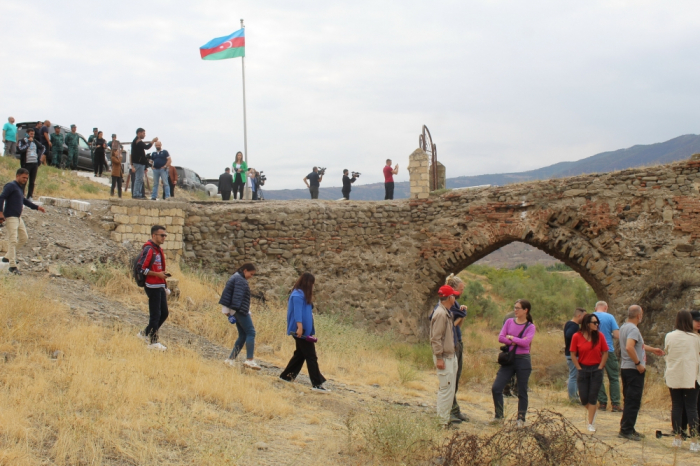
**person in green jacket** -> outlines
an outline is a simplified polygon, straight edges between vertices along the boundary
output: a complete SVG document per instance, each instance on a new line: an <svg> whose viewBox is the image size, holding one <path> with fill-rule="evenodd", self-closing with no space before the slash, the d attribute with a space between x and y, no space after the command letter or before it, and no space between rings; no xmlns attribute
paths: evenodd
<svg viewBox="0 0 700 466"><path fill-rule="evenodd" d="M234 179L233 186L233 196L234 200L237 199L237 194L240 194L240 199L243 200L244 188L246 181L246 173L248 169L247 164L244 160L242 152L237 152L235 160L232 166Z"/></svg>
<svg viewBox="0 0 700 466"><path fill-rule="evenodd" d="M71 124L71 132L66 134L64 139L68 149L67 153L68 157L68 161L70 168L74 170L77 169L78 161L78 156L79 136L76 132L77 128L75 124Z"/></svg>
<svg viewBox="0 0 700 466"><path fill-rule="evenodd" d="M57 124L54 128L56 132L50 136L51 147L52 151L52 166L58 167L65 168L65 159L62 160L63 147L64 143L64 136L60 133L60 128Z"/></svg>

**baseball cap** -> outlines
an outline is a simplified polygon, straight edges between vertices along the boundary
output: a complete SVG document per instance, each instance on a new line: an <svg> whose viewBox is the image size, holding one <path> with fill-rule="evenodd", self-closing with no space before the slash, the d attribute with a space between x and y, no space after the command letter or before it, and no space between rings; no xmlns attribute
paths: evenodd
<svg viewBox="0 0 700 466"><path fill-rule="evenodd" d="M76 127L78 127L74 124L71 124L70 126L71 128Z"/></svg>
<svg viewBox="0 0 700 466"><path fill-rule="evenodd" d="M112 134L112 138L115 138L117 135L116 134Z"/></svg>
<svg viewBox="0 0 700 466"><path fill-rule="evenodd" d="M696 310L691 310L690 313L694 321L700 321L700 311Z"/></svg>
<svg viewBox="0 0 700 466"><path fill-rule="evenodd" d="M98 131L98 128L93 128L93 131Z"/></svg>
<svg viewBox="0 0 700 466"><path fill-rule="evenodd" d="M461 293L456 292L451 286L447 285L444 285L439 288L438 292L438 296L443 297L448 297L453 295L457 296Z"/></svg>

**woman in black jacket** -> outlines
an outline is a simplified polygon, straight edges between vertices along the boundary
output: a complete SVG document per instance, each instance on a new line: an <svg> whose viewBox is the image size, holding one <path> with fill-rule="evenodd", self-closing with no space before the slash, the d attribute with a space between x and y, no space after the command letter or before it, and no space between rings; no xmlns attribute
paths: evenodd
<svg viewBox="0 0 700 466"><path fill-rule="evenodd" d="M255 363L254 358L255 330L250 313L250 299L251 295L248 281L256 272L256 268L254 264L250 263L245 263L231 276L227 282L219 302L224 308L222 312L234 317L239 336L235 343L229 358L224 361L227 364L233 366L238 355L245 344L246 348L247 356L243 366L254 370L261 370L260 366Z"/></svg>
<svg viewBox="0 0 700 466"><path fill-rule="evenodd" d="M103 132L99 130L97 137L95 141L94 158L94 173L95 177L101 177L104 169L106 169L107 165L105 160L106 148L106 142L103 138Z"/></svg>

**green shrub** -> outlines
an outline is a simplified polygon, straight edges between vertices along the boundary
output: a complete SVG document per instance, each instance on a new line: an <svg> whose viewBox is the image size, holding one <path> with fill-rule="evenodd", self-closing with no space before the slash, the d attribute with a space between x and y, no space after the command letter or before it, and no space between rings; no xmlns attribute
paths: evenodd
<svg viewBox="0 0 700 466"><path fill-rule="evenodd" d="M373 413L369 419L359 430L367 449L375 458L384 460L381 464L419 464L430 451L439 434L438 424L436 420L428 415L412 413L405 409L396 407L387 407Z"/></svg>
<svg viewBox="0 0 700 466"><path fill-rule="evenodd" d="M80 189L84 191L89 193L94 194L99 192L99 188L95 185L90 183L83 183L80 185Z"/></svg>

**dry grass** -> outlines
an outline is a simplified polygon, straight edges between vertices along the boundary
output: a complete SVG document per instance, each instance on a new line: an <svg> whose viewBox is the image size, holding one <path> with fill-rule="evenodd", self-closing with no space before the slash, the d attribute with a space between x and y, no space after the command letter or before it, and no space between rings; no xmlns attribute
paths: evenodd
<svg viewBox="0 0 700 466"><path fill-rule="evenodd" d="M106 186L75 175L69 170L61 170L53 167L45 166L41 166L38 171L34 196L37 200L40 196L49 196L73 199L109 199L109 188ZM0 186L14 180L16 171L19 167L19 161L8 157L0 157Z"/></svg>
<svg viewBox="0 0 700 466"><path fill-rule="evenodd" d="M257 420L291 416L296 411L289 397L283 397L263 379L230 371L218 363L206 361L193 352L183 349L175 349L167 354L145 352L142 344L133 338L131 329L97 327L85 322L69 322L66 308L59 303L47 303L39 281L21 289L13 279L5 279L0 282L0 343L0 350L8 361L0 366L0 464L39 464L47 460L53 464L99 464L119 458L122 464L180 464L196 460L197 464L234 464L245 448L236 439L254 416ZM62 351L63 356L52 360L50 355L56 350Z"/></svg>

